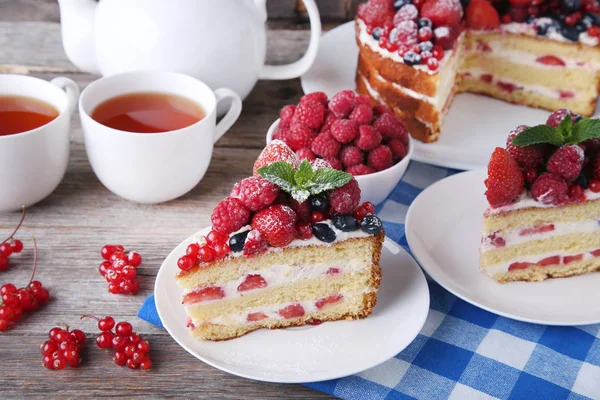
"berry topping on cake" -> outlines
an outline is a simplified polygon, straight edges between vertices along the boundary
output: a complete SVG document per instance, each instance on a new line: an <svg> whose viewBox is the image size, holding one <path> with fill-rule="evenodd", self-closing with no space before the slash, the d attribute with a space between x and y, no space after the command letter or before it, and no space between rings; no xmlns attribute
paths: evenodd
<svg viewBox="0 0 600 400"><path fill-rule="evenodd" d="M329 199L332 209L339 213L351 213L359 204L361 193L357 180L353 178L343 186L331 191L329 195Z"/></svg>
<svg viewBox="0 0 600 400"><path fill-rule="evenodd" d="M243 253L244 255L250 257L254 255L262 252L267 249L268 243L264 237L259 231L255 230L251 230L247 235L245 243L244 242Z"/></svg>
<svg viewBox="0 0 600 400"><path fill-rule="evenodd" d="M580 174L583 166L584 158L584 151L577 145L566 145L557 149L550 157L547 163L547 171L559 176L566 180L568 182L573 182Z"/></svg>
<svg viewBox="0 0 600 400"><path fill-rule="evenodd" d="M239 199L249 211L256 211L262 209L272 204L277 199L279 192L279 188L272 183L260 177L251 176L253 177L246 178L235 184L230 194L230 197Z"/></svg>
<svg viewBox="0 0 600 400"><path fill-rule="evenodd" d="M559 124L565 117L568 113L570 115L571 119L573 119L577 116L569 110L564 108L562 108L552 113L548 118L546 122L546 124L555 128L557 128Z"/></svg>
<svg viewBox="0 0 600 400"><path fill-rule="evenodd" d="M254 164L253 171L255 176L258 176L257 171L262 167L271 164L271 163L281 161L289 163L292 167L296 167L301 163L298 157L290 148L290 147L283 142L274 140L263 150Z"/></svg>
<svg viewBox="0 0 600 400"><path fill-rule="evenodd" d="M283 205L274 205L256 213L252 219L251 225L253 230L259 231L265 238L270 245L276 247L282 247L286 246L293 241L296 235L295 226L297 218L295 213L289 206Z"/></svg>
<svg viewBox="0 0 600 400"><path fill-rule="evenodd" d="M500 207L511 203L522 193L524 186L524 178L518 164L506 150L501 148L496 148L491 157L488 167L488 178L484 181L487 188L485 195L489 203L492 207Z"/></svg>
<svg viewBox="0 0 600 400"><path fill-rule="evenodd" d="M463 13L462 5L459 0L426 0L421 9L421 17L430 19L434 26L456 26L460 23Z"/></svg>
<svg viewBox="0 0 600 400"><path fill-rule="evenodd" d="M544 154L543 147L539 145L521 146L516 146L511 143L514 138L521 132L529 127L525 125L520 125L511 131L507 139L506 149L519 165L521 168L537 168L544 162Z"/></svg>
<svg viewBox="0 0 600 400"><path fill-rule="evenodd" d="M549 172L546 172L538 177L531 187L531 196L537 201L543 204L550 204L555 205L562 204L567 198L568 187L566 181L559 176Z"/></svg>
<svg viewBox="0 0 600 400"><path fill-rule="evenodd" d="M226 234L237 231L243 226L247 224L249 220L250 214L249 210L245 207L242 201L236 198L228 197L217 204L211 216L211 221L215 230Z"/></svg>
<svg viewBox="0 0 600 400"><path fill-rule="evenodd" d="M497 10L486 0L472 0L466 9L465 16L466 23L469 28L477 30L491 30L500 26L500 18Z"/></svg>
<svg viewBox="0 0 600 400"><path fill-rule="evenodd" d="M319 222L321 223L316 223L312 225L313 235L318 239L326 243L333 243L336 239L336 234L327 223L323 223Z"/></svg>

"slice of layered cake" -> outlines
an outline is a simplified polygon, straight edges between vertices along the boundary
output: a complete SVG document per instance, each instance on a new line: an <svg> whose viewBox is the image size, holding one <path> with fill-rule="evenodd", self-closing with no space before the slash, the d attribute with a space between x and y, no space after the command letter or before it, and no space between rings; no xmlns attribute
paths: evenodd
<svg viewBox="0 0 600 400"><path fill-rule="evenodd" d="M204 237L197 237L177 263L182 271L175 278L184 291L183 302L188 315L188 325L193 335L205 340L225 340L235 338L261 328L283 328L334 320L365 318L370 315L376 302L381 276L379 263L384 234L381 220L373 214L375 208L370 202L359 205L360 189L356 180L349 174L333 169L325 160L300 161L294 152L281 141L275 139L263 151L254 166L254 175L237 183L229 196L216 205L211 217L213 229Z"/></svg>
<svg viewBox="0 0 600 400"><path fill-rule="evenodd" d="M588 116L593 114L599 92L600 50L600 8L597 0L466 0L370 0L358 8L356 20L356 40L360 49L356 77L357 91L387 105L407 125L413 137L425 142L433 142L437 139L446 114L456 93L467 92L483 94L512 103L552 110L567 107L580 114Z"/></svg>
<svg viewBox="0 0 600 400"><path fill-rule="evenodd" d="M561 108L549 117L547 124L533 127L519 126L509 135L506 148L496 148L489 161L485 195L490 205L483 215L483 232L480 250L481 270L501 282L514 281L539 281L549 278L573 276L600 270L600 120L584 118Z"/></svg>

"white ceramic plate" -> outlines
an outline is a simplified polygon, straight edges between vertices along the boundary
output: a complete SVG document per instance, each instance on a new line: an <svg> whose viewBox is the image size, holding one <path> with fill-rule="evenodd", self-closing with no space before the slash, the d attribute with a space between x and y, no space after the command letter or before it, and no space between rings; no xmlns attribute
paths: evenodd
<svg viewBox="0 0 600 400"><path fill-rule="evenodd" d="M509 132L519 124L534 125L544 123L549 115L547 111L514 105L487 97L470 94L458 94L454 100L441 131L440 139L436 143L425 144L419 141L414 141L415 148L412 159L430 164L457 169L476 169L485 167L494 148L498 146L504 147ZM358 54L358 47L355 41L354 22L349 22L330 31L322 36L317 57L312 67L301 79L303 92L323 91L330 97L343 89L355 89L355 76Z"/></svg>
<svg viewBox="0 0 600 400"><path fill-rule="evenodd" d="M468 302L497 314L523 321L551 325L582 325L600 322L600 290L600 272L576 277L548 280L541 282L514 282L501 284L479 271L479 248L482 226L482 215L486 207L484 179L487 171L479 170L461 173L444 179L427 188L414 200L407 214L406 223L407 240L413 253L426 272L443 287Z"/></svg>
<svg viewBox="0 0 600 400"><path fill-rule="evenodd" d="M158 312L164 326L172 337L189 353L215 368L246 378L270 382L293 383L309 382L333 379L357 373L380 364L400 352L417 336L425 321L429 308L429 290L422 271L408 253L389 239L385 240L381 258L382 282L378 296L378 302L371 316L362 320L329 322L316 326L307 326L282 330L259 330L237 339L220 342L200 341L192 338L186 327L186 314L181 302L183 290L175 283L174 277L178 271L176 261L183 253L193 237L190 237L175 248L164 261L157 276L155 286L155 299ZM208 229L194 235L206 234Z"/></svg>

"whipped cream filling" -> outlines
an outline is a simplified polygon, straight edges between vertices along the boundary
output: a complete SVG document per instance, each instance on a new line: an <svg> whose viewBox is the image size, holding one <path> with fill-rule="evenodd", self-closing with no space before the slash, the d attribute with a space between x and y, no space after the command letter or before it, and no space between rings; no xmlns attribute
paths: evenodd
<svg viewBox="0 0 600 400"><path fill-rule="evenodd" d="M595 249L589 249L581 253L575 254L568 254L557 251L539 254L519 256L507 261L500 262L500 263L485 267L481 266L480 269L487 274L493 277L495 275L499 273L505 273L509 272L510 265L517 263L532 263L534 264L548 257L561 256L561 263L554 265L548 267L559 265L565 265L563 262L563 257L568 256L573 256L582 254L581 260L587 260L599 257L599 256L595 256L591 253L599 249L593 248Z"/></svg>
<svg viewBox="0 0 600 400"><path fill-rule="evenodd" d="M319 311L316 304L319 299L314 299L312 300L305 300L292 303L284 303L261 306L254 309L248 310L243 312L230 314L216 317L206 322L221 325L242 325L250 322L247 320L248 314L257 313L264 313L269 318L281 320L286 319L278 313L280 310L292 304L299 304L304 310L305 314ZM371 291L372 290L365 290L360 292L346 293L340 293L342 299L338 302L331 304L332 307L344 301L353 299ZM206 321L191 320L197 326ZM326 305L322 310L326 310Z"/></svg>
<svg viewBox="0 0 600 400"><path fill-rule="evenodd" d="M528 228L522 227L513 230L503 231L495 233L496 237L501 237L505 241L505 246L501 247L495 246L489 234L485 234L482 240L482 244L480 248L482 254L490 250L501 249L511 246L522 244L526 242L547 239L558 236L576 233L585 233L596 232L600 233L600 220L595 219L578 222L562 222L551 223L555 229L549 231L536 233L523 234L523 230ZM543 223L542 225L549 225L550 223Z"/></svg>
<svg viewBox="0 0 600 400"><path fill-rule="evenodd" d="M220 287L223 291L225 295L224 299L233 299L254 293L258 291L279 286L299 280L312 279L319 277L326 279L329 275L336 276L340 274L351 273L368 268L371 265L367 265L361 260L344 260L343 262L315 264L298 266L287 264L276 265L271 268L259 269L252 271L237 279L226 282L221 284L211 285ZM240 292L236 289L245 280L248 275L260 275L268 285L264 288L259 288ZM222 299L197 302L199 303L186 304L186 307L205 306ZM183 291L184 296L195 291L202 289L203 287Z"/></svg>
<svg viewBox="0 0 600 400"><path fill-rule="evenodd" d="M527 208L552 208L561 207L551 204L547 204L541 203L533 199L528 191L524 191L521 195L518 200L511 204L505 206L494 208L489 207L484 213L484 216L491 216L499 214ZM592 201L600 199L600 192L596 193L588 189L584 190L585 201ZM568 203L564 205L570 205Z"/></svg>

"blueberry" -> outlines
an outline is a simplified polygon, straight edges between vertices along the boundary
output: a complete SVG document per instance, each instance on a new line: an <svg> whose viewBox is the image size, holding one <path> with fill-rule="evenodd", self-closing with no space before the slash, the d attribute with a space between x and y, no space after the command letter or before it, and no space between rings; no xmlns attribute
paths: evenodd
<svg viewBox="0 0 600 400"><path fill-rule="evenodd" d="M321 241L328 243L333 243L336 239L336 235L329 225L325 223L317 223L312 225L312 230L315 237Z"/></svg>
<svg viewBox="0 0 600 400"><path fill-rule="evenodd" d="M589 184L588 178L583 174L580 174L575 183L576 183L582 187L583 189L587 189Z"/></svg>
<svg viewBox="0 0 600 400"><path fill-rule="evenodd" d="M536 17L532 16L528 16L525 20L526 23L529 24L533 23L536 19Z"/></svg>
<svg viewBox="0 0 600 400"><path fill-rule="evenodd" d="M589 26L587 26L584 22L580 21L575 26L575 30L580 33L585 32Z"/></svg>
<svg viewBox="0 0 600 400"><path fill-rule="evenodd" d="M374 235L379 234L383 229L383 225L381 219L375 215L371 214L365 216L361 222L361 230L369 234Z"/></svg>
<svg viewBox="0 0 600 400"><path fill-rule="evenodd" d="M410 66L416 65L421 63L421 59L420 55L412 51L409 51L405 53L403 57L404 63Z"/></svg>
<svg viewBox="0 0 600 400"><path fill-rule="evenodd" d="M411 0L395 0L393 4L394 9L398 10L399 9L408 4L411 4Z"/></svg>
<svg viewBox="0 0 600 400"><path fill-rule="evenodd" d="M580 114L574 114L576 115L572 117L572 120L573 124L577 123L577 122L583 118L584 117Z"/></svg>
<svg viewBox="0 0 600 400"><path fill-rule="evenodd" d="M582 18L582 21L585 21L591 23L591 25L600 26L600 15L595 14L591 13L585 13Z"/></svg>
<svg viewBox="0 0 600 400"><path fill-rule="evenodd" d="M581 0L563 0L562 5L562 10L566 13L568 14L576 12L581 8Z"/></svg>
<svg viewBox="0 0 600 400"><path fill-rule="evenodd" d="M419 46L422 54L425 51L432 51L433 49L433 45L431 41L427 41L423 42L421 42L420 41Z"/></svg>
<svg viewBox="0 0 600 400"><path fill-rule="evenodd" d="M463 10L467 10L466 9L470 3L472 1L470 0L460 0L460 2L463 8Z"/></svg>
<svg viewBox="0 0 600 400"><path fill-rule="evenodd" d="M419 28L426 27L432 28L432 22L429 18L425 17L424 18L420 18L418 21L418 26Z"/></svg>
<svg viewBox="0 0 600 400"><path fill-rule="evenodd" d="M576 42L579 40L579 36L580 32L577 31L575 27L571 27L565 26L561 29L561 32L562 36L571 41Z"/></svg>
<svg viewBox="0 0 600 400"><path fill-rule="evenodd" d="M384 29L380 27L375 27L372 32L372 36L375 40L379 40L384 31Z"/></svg>
<svg viewBox="0 0 600 400"><path fill-rule="evenodd" d="M230 249L234 252L241 252L243 249L243 247L247 237L250 230L246 230L246 231L241 232L234 235L230 237L229 243Z"/></svg>
<svg viewBox="0 0 600 400"><path fill-rule="evenodd" d="M317 211L326 212L329 208L329 202L328 197L326 192L323 192L316 195L311 196L309 199L309 204L312 211Z"/></svg>
<svg viewBox="0 0 600 400"><path fill-rule="evenodd" d="M537 26L537 35L543 36L547 35L550 25L548 24L541 24Z"/></svg>
<svg viewBox="0 0 600 400"><path fill-rule="evenodd" d="M344 232L349 232L354 231L358 229L358 223L356 219L350 214L346 214L336 213L332 219L333 225L338 229Z"/></svg>

